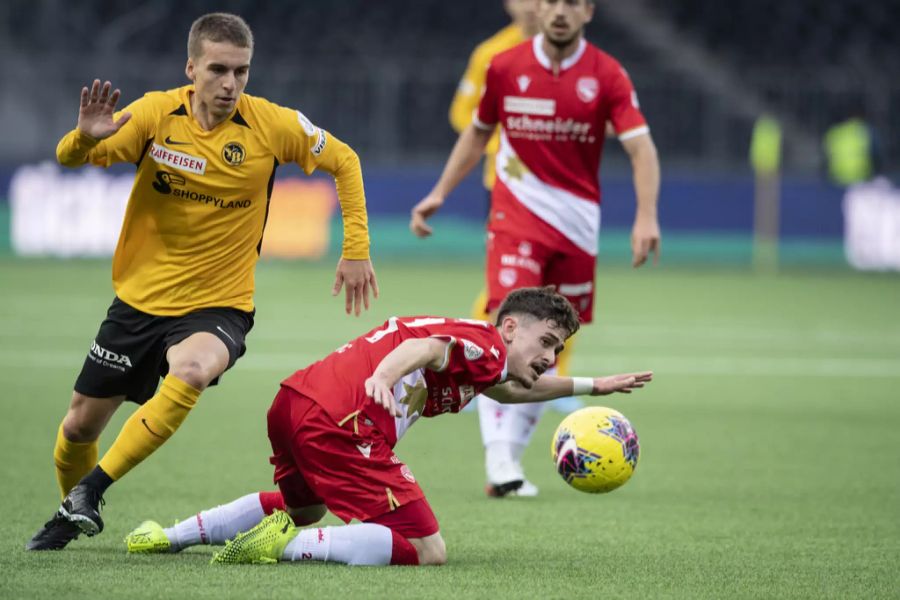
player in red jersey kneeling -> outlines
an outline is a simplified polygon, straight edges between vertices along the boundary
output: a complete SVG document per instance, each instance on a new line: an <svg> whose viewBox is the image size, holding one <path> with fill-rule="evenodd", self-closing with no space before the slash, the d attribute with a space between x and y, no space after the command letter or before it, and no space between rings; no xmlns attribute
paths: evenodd
<svg viewBox="0 0 900 600"><path fill-rule="evenodd" d="M165 531L153 521L143 523L125 539L130 552L168 552L199 543L221 543L236 535L212 561L220 563L255 563L315 560L365 565L412 564L444 564L447 551L435 517L411 471L392 450L409 427L420 418L458 412L480 392L504 403L536 402L574 394L601 395L638 389L653 378L650 372L592 378L557 377L543 374L553 365L565 342L579 327L578 314L564 297L547 288L525 288L511 292L498 311L497 325L482 321L427 316L394 318L283 381L268 414L268 433L273 450L272 462L284 509L277 494L254 494L199 514ZM361 524L334 527L297 529L320 520L327 509L347 523L356 518Z"/></svg>

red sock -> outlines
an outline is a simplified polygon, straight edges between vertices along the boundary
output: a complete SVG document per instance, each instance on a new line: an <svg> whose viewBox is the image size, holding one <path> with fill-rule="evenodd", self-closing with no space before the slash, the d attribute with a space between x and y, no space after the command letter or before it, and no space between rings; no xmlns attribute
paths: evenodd
<svg viewBox="0 0 900 600"><path fill-rule="evenodd" d="M419 565L418 554L416 548L404 537L391 529L392 537L392 546L391 565Z"/></svg>
<svg viewBox="0 0 900 600"><path fill-rule="evenodd" d="M259 500L265 515L270 515L276 510L285 511L285 505L283 497L280 491L275 491L271 492L259 492Z"/></svg>

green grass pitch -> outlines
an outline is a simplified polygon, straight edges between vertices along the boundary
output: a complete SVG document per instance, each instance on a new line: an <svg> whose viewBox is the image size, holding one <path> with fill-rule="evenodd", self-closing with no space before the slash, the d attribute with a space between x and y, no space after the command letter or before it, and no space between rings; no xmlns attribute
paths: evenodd
<svg viewBox="0 0 900 600"><path fill-rule="evenodd" d="M363 568L315 564L225 568L208 566L211 548L196 548L175 556L126 556L121 538L142 519L153 518L166 524L252 491L271 488L264 414L281 378L394 314L465 315L481 278L477 266L378 264L382 296L361 319L344 317L341 302L330 297L332 265L273 263L258 268L257 326L248 339L249 351L219 387L207 392L180 432L162 449L107 493L106 532L56 553L26 553L22 546L58 503L51 455L54 437L83 357L111 298L108 262L1 261L0 344L2 512L0 528L0 597L90 598L315 598L562 597L585 598L877 598L900 597L900 278L835 271L762 277L722 270L600 268L597 323L578 336L574 367L578 375L654 368L657 381L638 394L598 399L626 413L640 435L642 458L633 481L609 495L591 496L569 489L555 473L549 457L550 436L562 415L547 413L524 460L528 475L542 490L536 499L490 500L483 495L482 455L475 413L420 421L398 446L435 508L449 550L449 565L437 569ZM100 442L107 448L132 406L125 404Z"/></svg>

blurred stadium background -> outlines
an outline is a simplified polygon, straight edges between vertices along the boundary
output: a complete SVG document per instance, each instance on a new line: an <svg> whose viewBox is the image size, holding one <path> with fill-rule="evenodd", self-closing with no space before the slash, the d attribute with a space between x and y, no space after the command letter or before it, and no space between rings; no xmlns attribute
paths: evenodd
<svg viewBox="0 0 900 600"><path fill-rule="evenodd" d="M784 145L780 232L783 262L842 265L842 188L827 184L821 141L827 129L853 108L863 107L880 142L883 171L900 171L900 80L895 76L900 62L900 3L896 0L797 0L790 2L743 0L732 2L642 0L627 2L601 2L587 37L621 60L632 76L660 153L664 171L661 212L668 261L747 263L753 222L753 174L748 158L753 124L764 113L780 121ZM245 16L258 40L248 92L297 108L353 146L363 159L371 217L389 226L375 228L376 257L409 254L411 239L401 233L409 208L430 187L455 138L445 115L471 49L508 22L500 1L456 0L302 2L296 3L225 0L213 6ZM78 2L13 0L0 6L0 60L7 82L0 94L3 136L0 140L0 198L19 166L52 159L56 141L74 125L78 89L95 77L107 78L122 89L126 103L149 90L182 86L186 33L192 20L214 5L196 0L139 2L101 1ZM628 164L617 143L609 143L603 165L605 194L602 257L621 256L628 248L616 234L630 227L633 207ZM468 225L481 223L485 208L476 173L459 191L442 214ZM32 237L76 235L45 221L43 233L28 232L24 253L92 253L100 250L35 241ZM461 254L476 260L482 252L475 227L452 228L453 236L469 234ZM414 246L418 257L444 252L441 236L436 244ZM59 182L30 195L59 197ZM112 234L117 234L117 218L111 218ZM281 177L298 174L285 167Z"/></svg>
<svg viewBox="0 0 900 600"><path fill-rule="evenodd" d="M614 140L606 145L597 324L583 332L572 364L577 372L654 368L658 381L638 396L607 400L634 421L645 452L635 478L625 488L601 499L567 490L550 466L546 450L558 416L546 416L524 463L543 492L534 502L486 502L476 421L472 413L425 424L398 448L428 492L450 547L451 566L418 574L305 566L279 578L251 569L210 573L203 550L180 557L130 557L125 566L120 539L142 518L181 519L202 507L269 485L263 415L278 379L391 315L428 312L465 315L482 279L484 194L477 171L456 191L437 220L434 239L417 241L406 230L409 209L432 186L455 138L446 117L451 98L472 47L508 23L499 0L172 1L10 0L0 4L0 287L0 379L8 418L0 420L4 480L0 596L161 597L295 594L410 597L600 596L633 597L896 597L900 559L900 394L900 280L895 273L858 273L846 262L844 189L828 180L821 140L830 126L861 106L879 140L881 173L895 179L900 169L900 0L600 0L587 37L623 62L633 79L660 153L663 175L660 209L664 251L660 267L631 271L628 238L634 205L628 161ZM328 297L340 233L332 183L281 167L265 254L302 260L263 260L258 271L258 316L246 356L199 407L184 431L110 494L107 534L52 557L24 555L20 547L53 508L52 441L78 368L111 296L108 255L115 243L132 169L61 171L52 161L57 140L75 124L78 89L97 76L113 81L128 102L146 91L182 86L187 31L194 18L213 9L240 13L254 29L257 44L248 91L298 109L357 149L362 159L381 298L361 320L344 318L341 302ZM748 159L754 127L764 113L778 120L784 142L777 227L780 268L753 266L755 172ZM861 234L888 258L877 269L900 269L900 201L882 201ZM129 410L122 410L100 441L104 450Z"/></svg>

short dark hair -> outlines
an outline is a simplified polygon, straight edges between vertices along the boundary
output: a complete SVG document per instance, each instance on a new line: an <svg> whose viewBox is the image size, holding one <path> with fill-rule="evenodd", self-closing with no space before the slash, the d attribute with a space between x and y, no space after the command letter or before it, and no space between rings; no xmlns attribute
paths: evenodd
<svg viewBox="0 0 900 600"><path fill-rule="evenodd" d="M578 315L571 303L563 296L556 292L552 286L522 288L515 290L508 295L501 305L498 312L496 322L499 325L505 316L513 314L524 314L532 316L539 320L549 320L568 331L570 336L576 333L580 326Z"/></svg>
<svg viewBox="0 0 900 600"><path fill-rule="evenodd" d="M202 52L202 41L207 40L214 42L226 42L241 48L249 48L252 52L254 45L253 35L247 23L239 16L227 13L218 12L205 14L194 21L189 32L188 43L188 56L192 58L199 57Z"/></svg>

